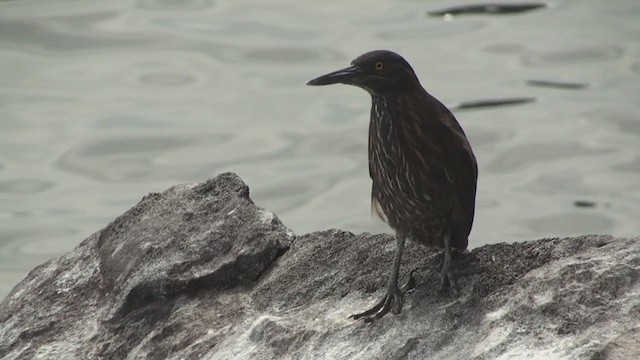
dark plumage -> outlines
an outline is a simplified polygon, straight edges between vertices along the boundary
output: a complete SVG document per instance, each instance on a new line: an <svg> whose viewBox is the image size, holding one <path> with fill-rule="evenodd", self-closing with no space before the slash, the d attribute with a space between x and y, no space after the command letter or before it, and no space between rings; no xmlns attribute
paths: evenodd
<svg viewBox="0 0 640 360"><path fill-rule="evenodd" d="M385 315L394 304L396 313L401 311L403 290L398 287L398 272L405 241L407 237L427 246L444 248L444 262L442 270L442 285L448 281L452 289L457 292L451 267L451 247L466 249L473 221L478 170L476 160L470 145L462 129L451 112L439 101L424 90L410 65L399 55L391 51L379 50L366 53L353 60L350 67L336 71L309 81L307 85L323 85L341 83L357 86L364 89L371 95L372 103L369 131L369 170L372 181L372 209L396 231L397 247L387 291L382 300L372 308L353 317L371 321Z"/></svg>

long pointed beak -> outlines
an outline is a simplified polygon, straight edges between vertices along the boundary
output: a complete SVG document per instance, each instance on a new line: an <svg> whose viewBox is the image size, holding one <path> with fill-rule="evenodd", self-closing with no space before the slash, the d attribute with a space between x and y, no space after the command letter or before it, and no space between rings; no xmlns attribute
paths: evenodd
<svg viewBox="0 0 640 360"><path fill-rule="evenodd" d="M316 78L307 82L306 85L314 86L321 85L326 85L340 83L347 84L351 84L354 77L360 74L360 70L355 66L351 66L346 68L329 73Z"/></svg>

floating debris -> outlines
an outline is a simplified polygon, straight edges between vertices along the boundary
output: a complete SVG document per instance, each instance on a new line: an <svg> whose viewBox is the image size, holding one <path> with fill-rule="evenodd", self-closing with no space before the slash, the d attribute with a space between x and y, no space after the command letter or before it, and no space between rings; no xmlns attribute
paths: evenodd
<svg viewBox="0 0 640 360"><path fill-rule="evenodd" d="M596 203L591 201L583 200L577 200L573 202L576 207L587 208L594 208L596 205Z"/></svg>
<svg viewBox="0 0 640 360"><path fill-rule="evenodd" d="M512 105L524 104L528 103L535 102L536 98L530 97L520 97L516 98L492 99L465 101L451 107L452 110L457 110L478 108L493 107Z"/></svg>
<svg viewBox="0 0 640 360"><path fill-rule="evenodd" d="M575 90L587 88L590 85L587 83L578 83L560 82L556 81L538 80L527 80L526 82L528 85L544 87L548 87L562 89Z"/></svg>
<svg viewBox="0 0 640 360"><path fill-rule="evenodd" d="M512 14L530 11L546 7L546 3L524 3L520 4L498 3L494 3L492 4L473 4L451 7L440 10L427 12L428 15L433 16L459 15L478 14L490 14L494 15L507 14Z"/></svg>

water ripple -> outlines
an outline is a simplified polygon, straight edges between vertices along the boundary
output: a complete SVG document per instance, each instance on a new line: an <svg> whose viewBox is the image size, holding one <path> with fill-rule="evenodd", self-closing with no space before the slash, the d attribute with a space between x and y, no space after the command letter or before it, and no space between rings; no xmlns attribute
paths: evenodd
<svg viewBox="0 0 640 360"><path fill-rule="evenodd" d="M0 192L11 193L19 193L30 194L42 192L52 188L55 184L54 182L46 180L31 178L15 178L10 180L0 181Z"/></svg>
<svg viewBox="0 0 640 360"><path fill-rule="evenodd" d="M173 0L140 0L136 2L136 6L143 9L164 10L201 10L206 9L212 7L212 0L183 0L179 1Z"/></svg>
<svg viewBox="0 0 640 360"><path fill-rule="evenodd" d="M602 214L587 212L570 212L568 211L564 213L538 217L525 221L528 227L533 231L540 233L545 233L554 236L567 236L594 233L592 234L603 233L610 233L616 223L611 217Z"/></svg>
<svg viewBox="0 0 640 360"><path fill-rule="evenodd" d="M4 41L9 42L27 51L42 51L65 54L69 51L73 51L104 48L112 48L118 46L140 46L148 41L149 39L120 37L112 35L94 33L86 31L71 31L58 28L44 21L40 22L31 22L19 20L5 19L0 22L0 39Z"/></svg>
<svg viewBox="0 0 640 360"><path fill-rule="evenodd" d="M375 37L385 40L427 39L428 38L438 39L445 37L474 32L478 31L486 27L488 23L480 21L466 21L462 22L454 21L455 22L439 23L435 23L431 22L427 23L422 31L417 31L414 27L403 29L398 29L379 31L375 33Z"/></svg>
<svg viewBox="0 0 640 360"><path fill-rule="evenodd" d="M281 47L271 46L269 47L256 47L243 53L242 57L248 60L263 62L284 63L302 63L317 59L319 57L324 57L319 54L318 50L308 49L309 48L287 47Z"/></svg>
<svg viewBox="0 0 640 360"><path fill-rule="evenodd" d="M625 52L622 47L614 45L602 45L600 46L588 47L539 51L530 50L523 57L522 61L524 65L535 67L540 66L544 66L570 64L576 64L592 62L607 61L621 58Z"/></svg>
<svg viewBox="0 0 640 360"><path fill-rule="evenodd" d="M614 170L623 172L636 174L640 173L640 157L637 157L629 161L617 164L612 167Z"/></svg>
<svg viewBox="0 0 640 360"><path fill-rule="evenodd" d="M123 137L89 139L73 147L64 153L56 162L56 167L72 172L82 174L101 181L144 181L157 176L158 169L162 165L155 164L154 159L164 152L189 145L189 139L176 136L121 136Z"/></svg>
<svg viewBox="0 0 640 360"><path fill-rule="evenodd" d="M176 86L189 84L194 82L196 78L195 76L188 74L173 72L155 72L153 73L144 74L140 76L140 81L143 83L170 86Z"/></svg>
<svg viewBox="0 0 640 360"><path fill-rule="evenodd" d="M605 108L595 108L583 113L583 116L595 123L601 123L605 121L609 124L613 124L618 127L621 133L640 136L640 120L636 114L624 113L617 109Z"/></svg>
<svg viewBox="0 0 640 360"><path fill-rule="evenodd" d="M604 154L614 151L611 149L596 149L587 147L579 143L533 143L518 145L513 147L497 156L492 162L487 165L487 169L497 172L510 172L525 169L533 169L535 164L556 161L565 161L570 158L579 157L586 157L598 154Z"/></svg>

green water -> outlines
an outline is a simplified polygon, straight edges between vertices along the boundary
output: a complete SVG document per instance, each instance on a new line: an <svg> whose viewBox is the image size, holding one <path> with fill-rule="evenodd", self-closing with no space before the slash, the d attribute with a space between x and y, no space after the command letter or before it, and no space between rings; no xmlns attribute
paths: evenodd
<svg viewBox="0 0 640 360"><path fill-rule="evenodd" d="M451 106L464 101L511 97L536 97L533 103L455 112L476 151L480 169L477 215L470 245L589 233L610 233L617 236L640 235L640 1L559 0L545 9L512 15L488 16L428 17L425 12L456 4L460 1L377 0L364 2L322 1L68 1L0 1L0 299L35 266L70 249L135 204L148 192L161 191L177 183L203 181L221 172L236 171L249 185L256 204L273 211L298 234L335 227L355 231L383 232L389 230L370 216L369 200L370 188L366 156L369 98L365 91L345 86L314 88L303 86L307 79L347 65L353 57L371 49L390 48L406 56L428 91ZM541 86L540 80L584 84L576 88Z"/></svg>

